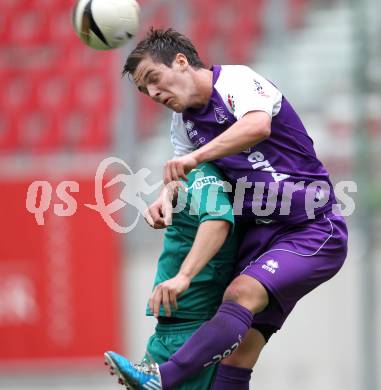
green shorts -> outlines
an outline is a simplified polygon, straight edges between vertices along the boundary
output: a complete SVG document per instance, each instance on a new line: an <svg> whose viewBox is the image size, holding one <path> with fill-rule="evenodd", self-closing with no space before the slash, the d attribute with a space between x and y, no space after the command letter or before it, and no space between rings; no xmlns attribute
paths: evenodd
<svg viewBox="0 0 381 390"><path fill-rule="evenodd" d="M205 321L192 321L178 324L159 324L156 326L155 333L149 338L147 346L147 351L157 363L161 364L169 360L170 356L178 350L187 340ZM175 388L175 390L206 390L210 389L213 382L215 371L217 367L216 365L212 365L201 371L198 375L193 377Z"/></svg>

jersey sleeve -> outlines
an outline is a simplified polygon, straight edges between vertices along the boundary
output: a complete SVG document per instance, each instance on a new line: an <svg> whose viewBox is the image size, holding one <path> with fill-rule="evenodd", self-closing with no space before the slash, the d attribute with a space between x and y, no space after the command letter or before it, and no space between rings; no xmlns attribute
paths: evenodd
<svg viewBox="0 0 381 390"><path fill-rule="evenodd" d="M196 149L189 139L182 119L182 114L174 113L172 117L172 120L170 133L170 137L174 150L174 158L180 157L189 153Z"/></svg>
<svg viewBox="0 0 381 390"><path fill-rule="evenodd" d="M272 117L278 114L280 110L282 99L282 94L277 88L262 76L257 73L247 66L239 65L223 65L220 76L216 82L215 87L223 99L227 107L237 120L241 119L247 113L253 111L263 111L267 113Z"/></svg>
<svg viewBox="0 0 381 390"><path fill-rule="evenodd" d="M234 219L233 208L228 194L229 186L224 180L217 169L209 169L210 163L202 165L204 166L200 169L193 170L188 177L188 196L190 196L190 213L197 215L200 223L209 220L225 220L234 226Z"/></svg>

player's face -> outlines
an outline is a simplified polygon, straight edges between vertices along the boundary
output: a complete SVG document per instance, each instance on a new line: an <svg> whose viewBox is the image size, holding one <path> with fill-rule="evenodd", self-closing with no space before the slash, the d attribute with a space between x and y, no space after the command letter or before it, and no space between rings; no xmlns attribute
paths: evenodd
<svg viewBox="0 0 381 390"><path fill-rule="evenodd" d="M134 81L139 91L148 95L156 102L162 104L176 112L182 112L186 109L192 106L192 92L194 88L192 79L189 74L189 65L185 56L178 54L171 67L169 67L162 63L155 62L148 56L141 61L133 75Z"/></svg>

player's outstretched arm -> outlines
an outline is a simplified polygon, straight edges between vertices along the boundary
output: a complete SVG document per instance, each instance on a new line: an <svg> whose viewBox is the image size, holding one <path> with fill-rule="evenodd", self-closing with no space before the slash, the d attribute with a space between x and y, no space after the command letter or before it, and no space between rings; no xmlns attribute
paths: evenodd
<svg viewBox="0 0 381 390"><path fill-rule="evenodd" d="M160 306L163 305L167 317L171 315L171 305L177 309L177 297L183 292L187 290L192 280L216 254L222 246L228 236L231 225L228 221L222 220L208 220L201 223L198 229L194 242L190 251L184 261L178 273L175 277L168 280L156 286L151 295L149 302L150 309L156 317L159 315Z"/></svg>
<svg viewBox="0 0 381 390"><path fill-rule="evenodd" d="M176 181L183 177L186 181L186 174L192 169L203 162L211 161L241 152L255 145L269 137L271 133L271 118L268 113L261 111L254 111L248 113L217 137L202 147L184 156L168 161L164 168L164 184L168 183L172 181Z"/></svg>

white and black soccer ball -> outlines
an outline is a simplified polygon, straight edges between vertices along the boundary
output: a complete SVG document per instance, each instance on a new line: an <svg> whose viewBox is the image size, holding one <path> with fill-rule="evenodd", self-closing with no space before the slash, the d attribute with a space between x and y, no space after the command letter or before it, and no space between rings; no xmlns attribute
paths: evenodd
<svg viewBox="0 0 381 390"><path fill-rule="evenodd" d="M134 0L78 0L73 11L73 24L76 33L85 44L97 50L108 50L120 47L127 43L137 32L139 25L140 8L138 3Z"/></svg>

